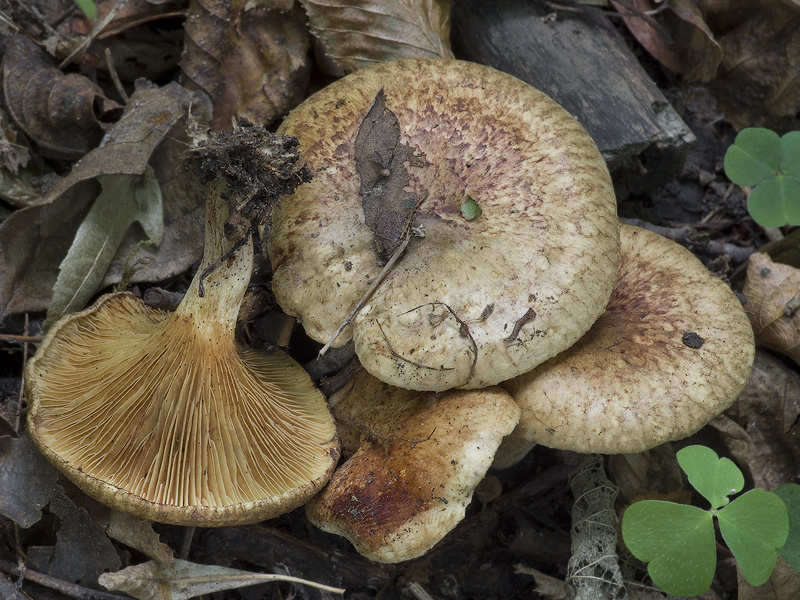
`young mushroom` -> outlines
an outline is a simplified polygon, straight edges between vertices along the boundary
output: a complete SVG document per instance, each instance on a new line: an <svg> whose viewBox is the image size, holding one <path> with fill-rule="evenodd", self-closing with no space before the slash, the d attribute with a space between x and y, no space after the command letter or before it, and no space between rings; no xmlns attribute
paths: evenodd
<svg viewBox="0 0 800 600"><path fill-rule="evenodd" d="M300 318L311 338L340 345L354 338L356 352L365 368L380 379L403 388L436 391L487 387L525 372L573 344L602 312L609 298L618 263L618 226L614 193L607 168L593 141L572 115L542 93L514 77L477 64L445 59L409 59L375 65L348 75L310 97L287 117L279 131L296 137L315 178L275 208L268 251L274 271L273 290L283 310ZM378 286L339 336L336 332L372 287ZM406 249L381 281L382 270ZM388 201L376 207L375 196Z"/></svg>
<svg viewBox="0 0 800 600"><path fill-rule="evenodd" d="M728 407L746 385L754 358L754 333L738 298L724 282L712 275L696 257L683 247L659 235L639 228L621 225L621 257L618 277L607 309L584 337L569 349L531 371L502 384L523 410L519 425L512 437L551 447L587 453L636 453L692 434ZM516 447L507 454L520 456ZM508 452L502 448L498 455L504 457Z"/></svg>
<svg viewBox="0 0 800 600"><path fill-rule="evenodd" d="M326 483L339 456L335 427L325 399L298 364L278 350L265 353L240 346L234 340L236 317L249 281L254 258L249 223L228 207L242 196L221 179L209 184L204 259L179 307L173 314L149 308L129 292L106 295L90 308L62 319L51 329L25 371L30 435L47 458L87 494L113 507L147 519L182 525L212 526L249 523L274 517L302 504Z"/></svg>
<svg viewBox="0 0 800 600"><path fill-rule="evenodd" d="M324 490L306 505L308 519L323 530L345 536L362 555L379 562L394 563L422 556L461 521L475 489L487 472L502 438L513 430L519 418L519 408L505 391L496 386L479 390L454 390L442 393L410 391L385 384L362 369L349 386L331 396L331 406L342 434L344 455L353 454L337 470Z"/></svg>

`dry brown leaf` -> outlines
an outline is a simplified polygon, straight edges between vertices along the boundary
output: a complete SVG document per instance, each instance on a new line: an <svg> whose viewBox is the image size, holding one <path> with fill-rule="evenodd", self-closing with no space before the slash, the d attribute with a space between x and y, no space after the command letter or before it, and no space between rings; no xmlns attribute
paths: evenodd
<svg viewBox="0 0 800 600"><path fill-rule="evenodd" d="M181 61L181 67L186 78L209 95L214 105L214 115L210 124L215 130L229 129L233 118L245 118L256 124L268 124L283 115L303 98L309 78L310 66L308 57L310 39L302 12L298 7L289 12L250 7L251 3L246 0L236 0L231 3L208 0L192 0L186 25L186 45Z"/></svg>
<svg viewBox="0 0 800 600"><path fill-rule="evenodd" d="M211 565L202 565L174 558L170 563L163 565L153 561L128 567L116 573L105 573L99 577L100 584L110 590L122 591L140 600L185 600L196 596L268 582L287 581L307 585L335 593L344 593L343 589L335 588L285 575L254 573Z"/></svg>
<svg viewBox="0 0 800 600"><path fill-rule="evenodd" d="M111 52L113 66L121 81L132 83L141 76L153 81L171 73L178 64L184 39L183 29L175 26L176 22L185 19L187 7L181 0L165 0L159 3L148 0L127 0L108 23L99 32L94 32L92 41L76 59L82 72L94 70L105 74L109 71L105 55L106 48ZM89 21L81 11L74 11L69 19L65 20L58 30L68 38L75 40L92 33L96 22ZM98 23L112 10L117 10L118 0L98 0ZM58 47L58 59L65 59L74 48L74 42Z"/></svg>
<svg viewBox="0 0 800 600"><path fill-rule="evenodd" d="M158 563L167 564L173 559L173 553L170 547L160 541L158 534L152 528L153 523L132 515L112 510L109 516L106 533L111 537L134 549L138 550Z"/></svg>
<svg viewBox="0 0 800 600"><path fill-rule="evenodd" d="M410 225L421 199L413 198L407 190L410 178L405 164L415 165L414 149L400 142L400 126L396 115L386 107L382 88L376 96L371 108L360 124L354 147L356 168L361 178L360 190L365 223L373 232L373 238L380 261L385 263L410 233Z"/></svg>
<svg viewBox="0 0 800 600"><path fill-rule="evenodd" d="M712 89L724 114L738 128L757 126L774 128L793 127L797 125L796 115L800 110L800 6L785 0L773 0L755 5L752 14L738 26L719 38L723 53L723 60L719 77Z"/></svg>
<svg viewBox="0 0 800 600"><path fill-rule="evenodd" d="M115 102L105 97L101 89L84 76L73 73L65 75L51 64L50 57L25 35L17 34L11 40L6 49L2 67L3 91L9 114L30 139L37 143L43 155L52 158L69 160L79 158L98 144L109 121L114 120L121 114L121 107Z"/></svg>
<svg viewBox="0 0 800 600"><path fill-rule="evenodd" d="M121 568L121 561L112 543L98 524L93 521L85 508L77 506L60 485L55 485L48 508L49 512L59 517L60 524L56 536L56 543L52 546L28 546L27 563L30 568L66 581L78 582L84 585L94 585L101 573Z"/></svg>
<svg viewBox="0 0 800 600"><path fill-rule="evenodd" d="M730 455L757 487L771 491L790 480L793 475L800 472L800 377L781 361L764 351L757 350L749 382L735 403L723 414L711 421L710 426L717 430L728 449Z"/></svg>
<svg viewBox="0 0 800 600"><path fill-rule="evenodd" d="M737 568L738 586L738 593L737 600L795 600L800 597L800 573L793 571L786 562L784 558L779 556L776 566L768 581L764 584L756 587L749 584L742 574L741 569Z"/></svg>
<svg viewBox="0 0 800 600"><path fill-rule="evenodd" d="M0 319L8 313L44 310L48 306L60 263L66 254L81 221L98 190L94 178L103 175L127 174L138 175L143 173L156 148L184 114L192 99L186 90L174 83L161 88L139 90L132 96L125 114L104 138L103 145L87 154L70 173L51 188L40 204L17 211L0 226ZM198 258L202 242L201 225L194 226L194 220L202 221L202 204L198 197L179 187L162 187L166 233L156 253L158 264L148 267L161 279L174 275L187 268ZM123 243L122 255L127 256L131 249ZM178 225L192 218L185 231Z"/></svg>
<svg viewBox="0 0 800 600"><path fill-rule="evenodd" d="M42 508L50 502L54 487L58 478L58 473L35 447L28 436L14 438L3 435L0 439L0 514L12 520L21 527L28 528L35 524L42 516Z"/></svg>
<svg viewBox="0 0 800 600"><path fill-rule="evenodd" d="M800 365L800 270L778 263L774 263L767 254L757 253L750 256L747 271L747 280L743 292L746 299L745 310L753 327L757 344L787 355Z"/></svg>
<svg viewBox="0 0 800 600"><path fill-rule="evenodd" d="M450 48L450 13L453 0L356 0L344 3L333 0L300 0L308 15L312 32L318 38L317 53L321 68L327 73L339 76L376 63L395 59L417 57L454 57Z"/></svg>
<svg viewBox="0 0 800 600"><path fill-rule="evenodd" d="M658 15L658 23L662 24L664 29L657 28L650 19L641 18L643 14L654 9L656 5L652 0L631 0L627 3L635 10L629 9L619 3L611 2L622 15L633 15L622 18L627 27L637 39L653 57L670 70L691 82L707 82L713 79L722 60L722 51L713 34L707 25L695 0L671 0L667 10Z"/></svg>

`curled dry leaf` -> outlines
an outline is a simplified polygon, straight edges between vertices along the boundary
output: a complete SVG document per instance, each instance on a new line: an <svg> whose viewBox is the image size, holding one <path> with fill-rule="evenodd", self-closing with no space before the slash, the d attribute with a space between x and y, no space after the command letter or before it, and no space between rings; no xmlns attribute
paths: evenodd
<svg viewBox="0 0 800 600"><path fill-rule="evenodd" d="M174 24L186 18L187 6L177 0L164 0L157 2L150 0L127 0L120 9L117 0L98 0L98 21L91 21L80 11L74 11L69 19L65 19L58 30L73 42L57 48L58 59L65 59L74 49L74 44L86 36L93 35L91 43L86 45L76 59L82 72L95 70L100 73L108 73L109 69L105 53L110 50L113 67L122 82L132 83L141 76L153 81L170 74L178 65L184 37L183 29ZM115 13L100 31L93 31L97 22L103 22L112 9Z"/></svg>
<svg viewBox="0 0 800 600"><path fill-rule="evenodd" d="M155 149L181 119L193 98L184 88L173 83L163 88L141 89L134 93L123 116L104 138L103 145L87 154L68 175L57 182L36 206L17 211L0 226L0 319L8 313L44 310L49 305L59 266L70 247L76 232L98 190L95 178L106 175L143 175ZM165 231L164 239L155 254L157 261L146 270L155 279L163 279L179 273L199 258L202 241L202 198L176 186L162 187ZM131 253L124 240L120 252L125 256ZM156 173L160 175L160 167L156 164Z"/></svg>
<svg viewBox="0 0 800 600"><path fill-rule="evenodd" d="M105 573L99 577L99 583L110 590L121 591L140 600L183 600L204 594L208 594L268 582L285 581L304 584L333 593L343 593L344 590L284 575L254 573L210 565L202 565L174 558L169 564L163 565L154 561L132 566L115 573Z"/></svg>
<svg viewBox="0 0 800 600"><path fill-rule="evenodd" d="M765 351L759 350L756 354L752 373L748 384L732 407L710 422L727 446L729 454L753 481L755 487L772 490L789 481L793 474L800 473L800 376L782 361Z"/></svg>
<svg viewBox="0 0 800 600"><path fill-rule="evenodd" d="M773 0L769 2L752 4L750 13L734 28L718 38L724 54L719 77L712 88L720 107L735 127L760 126L774 128L797 127L796 115L800 110L800 76L797 71L800 60L800 6L787 0Z"/></svg>
<svg viewBox="0 0 800 600"><path fill-rule="evenodd" d="M186 79L210 95L214 105L214 115L210 124L215 130L228 129L233 118L245 118L254 123L268 124L285 113L303 98L310 71L308 56L310 40L301 10L297 8L288 12L273 9L251 8L249 2L238 0L230 3L196 0L191 3L186 26L186 43L181 66Z"/></svg>
<svg viewBox="0 0 800 600"><path fill-rule="evenodd" d="M800 365L800 270L778 263L774 263L767 254L757 253L750 257L747 272L747 280L743 292L746 298L745 309L753 327L757 344L787 355Z"/></svg>
<svg viewBox="0 0 800 600"><path fill-rule="evenodd" d="M105 96L100 88L84 76L72 73L66 75L53 66L47 54L25 35L19 34L12 38L6 49L2 67L3 91L7 107L12 118L29 137L38 144L42 154L51 158L69 160L79 158L98 144L109 121L115 119L121 112L120 106Z"/></svg>
<svg viewBox="0 0 800 600"><path fill-rule="evenodd" d="M402 58L431 57L453 58L453 54L450 48L450 13L453 0L356 0L348 3L334 2L330 0L300 0L308 15L312 32L318 39L317 53L321 68L327 73L339 76L376 63Z"/></svg>
<svg viewBox="0 0 800 600"><path fill-rule="evenodd" d="M173 559L172 548L160 541L158 534L152 528L153 523L130 514L111 510L105 532L111 537L134 549L138 550L158 563L167 564Z"/></svg>
<svg viewBox="0 0 800 600"><path fill-rule="evenodd" d="M651 0L631 0L624 4L611 2L621 14L627 27L648 52L662 64L675 73L683 76L689 81L709 82L713 79L722 60L722 51L705 21L702 13L695 0L672 0L669 4L667 10L660 14L658 23L664 25L662 30L653 19L642 18L644 14L653 9L658 3Z"/></svg>

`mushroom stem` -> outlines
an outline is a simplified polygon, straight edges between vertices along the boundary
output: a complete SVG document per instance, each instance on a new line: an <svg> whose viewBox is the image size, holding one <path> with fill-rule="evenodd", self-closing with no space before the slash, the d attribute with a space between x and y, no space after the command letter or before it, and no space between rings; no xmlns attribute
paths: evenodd
<svg viewBox="0 0 800 600"><path fill-rule="evenodd" d="M253 264L253 243L245 221L229 220L229 207L226 197L230 192L228 185L221 179L209 183L206 211L204 256L183 300L175 312L173 318L193 321L198 328L212 327L218 336L223 330L228 336L233 337L239 309L248 285ZM228 259L212 267L233 250ZM204 293L200 296L201 280Z"/></svg>

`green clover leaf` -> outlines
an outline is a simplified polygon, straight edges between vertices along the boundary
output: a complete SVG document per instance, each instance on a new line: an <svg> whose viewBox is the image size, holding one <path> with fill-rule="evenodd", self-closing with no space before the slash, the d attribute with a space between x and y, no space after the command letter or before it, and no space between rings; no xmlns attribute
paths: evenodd
<svg viewBox="0 0 800 600"><path fill-rule="evenodd" d="M782 158L780 167L780 171L786 175L794 178L800 180L800 131L786 133L781 139L782 149Z"/></svg>
<svg viewBox="0 0 800 600"><path fill-rule="evenodd" d="M744 485L744 478L741 471L730 459L724 458L720 459L716 452L705 446L694 445L682 449L676 454L679 465L686 474L692 486L710 502L712 509L717 509L727 505L729 501L727 496L740 492Z"/></svg>
<svg viewBox="0 0 800 600"><path fill-rule="evenodd" d="M781 166L782 146L780 137L773 131L761 128L745 128L737 136L733 145L729 147L724 158L724 165L725 173L732 182L742 186L754 186L775 175Z"/></svg>
<svg viewBox="0 0 800 600"><path fill-rule="evenodd" d="M785 175L779 174L761 183L753 189L747 200L747 209L753 219L762 226L769 227L779 227L787 224L800 224L800 181Z"/></svg>
<svg viewBox="0 0 800 600"><path fill-rule="evenodd" d="M710 588L716 565L715 535L712 516L709 512L696 507L655 500L647 500L632 504L624 513L622 524L623 539L631 552L642 561L648 563L648 572L656 585L674 595L691 596L702 594Z"/></svg>
<svg viewBox="0 0 800 600"><path fill-rule="evenodd" d="M725 173L731 181L739 185L754 187L748 198L747 204L749 213L756 222L765 227L778 227L787 224L800 225L800 132L790 132L781 137L771 130L760 128L746 128L737 135L733 145L729 147L724 160Z"/></svg>
<svg viewBox="0 0 800 600"><path fill-rule="evenodd" d="M792 569L796 571L800 571L800 485L791 483L781 485L773 492L780 497L786 505L788 510L789 526L789 533L785 544L780 548L779 553L787 562Z"/></svg>
<svg viewBox="0 0 800 600"><path fill-rule="evenodd" d="M716 563L715 535L713 517L718 517L721 535L737 561L746 580L755 587L764 584L773 572L780 552L794 569L800 566L800 486L793 484L781 486L776 494L759 489L752 490L729 502L728 496L740 492L744 484L742 472L728 458L720 458L712 449L702 446L688 446L677 453L678 462L692 484L712 505L708 512L697 507L658 501L643 501L632 504L624 513L622 525L623 539L634 556L648 564L648 571L654 583L670 594L685 596L700 595L710 588Z"/></svg>
<svg viewBox="0 0 800 600"><path fill-rule="evenodd" d="M763 585L769 578L777 561L777 549L782 547L786 542L789 530L788 511L782 499L776 494L760 489L753 489L734 500L717 514L721 535L736 559L746 580L753 586Z"/></svg>

